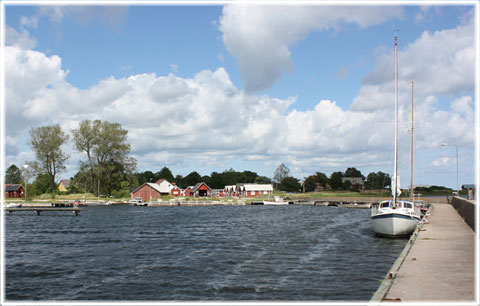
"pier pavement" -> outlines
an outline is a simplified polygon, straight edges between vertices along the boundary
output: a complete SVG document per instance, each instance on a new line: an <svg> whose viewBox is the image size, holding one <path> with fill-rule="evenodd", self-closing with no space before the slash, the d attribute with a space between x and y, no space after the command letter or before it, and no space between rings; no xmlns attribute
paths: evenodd
<svg viewBox="0 0 480 306"><path fill-rule="evenodd" d="M465 222L450 204L436 204L426 223L418 229L416 239L412 237L408 244L412 243L411 248L407 247L397 261L389 274L391 278L387 276L384 282L375 295L371 302L388 301L415 302L463 302L472 303L479 302L476 296L475 265L475 233Z"/></svg>

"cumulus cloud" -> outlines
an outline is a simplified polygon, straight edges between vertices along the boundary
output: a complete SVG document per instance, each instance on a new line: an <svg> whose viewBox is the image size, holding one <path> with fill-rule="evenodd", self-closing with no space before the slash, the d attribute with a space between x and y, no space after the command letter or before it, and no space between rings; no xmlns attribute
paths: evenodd
<svg viewBox="0 0 480 306"><path fill-rule="evenodd" d="M59 123L67 131L77 127L80 121L87 119L98 119L121 123L128 131L133 155L139 162L139 169L151 169L165 163L194 170L203 165L213 165L228 168L230 161L238 159L275 167L281 162L306 170L317 171L326 167L341 170L352 166L363 167L378 171L378 167L391 164L393 144L393 80L389 80L393 72L383 79L374 77L376 73L382 74L391 53L380 54L373 72L368 76L350 108L344 109L332 100L321 99L313 109L303 111L295 110L298 96L280 99L266 95L257 95L236 88L225 68L201 71L188 79L172 73L160 76L153 73L137 74L122 78L108 78L87 89L79 89L66 81L67 72L62 67L62 59L57 55L48 56L41 52L23 49L18 46L8 46L4 48L6 84L6 161L21 163L18 158L28 156L25 145L30 127ZM433 148L444 142L468 146L475 142L473 127L475 123L472 97L474 77L471 68L463 66L472 56L470 50L474 46L472 26L465 24L452 29L422 35L410 45L401 48L401 58L408 58L414 55L414 50L421 58L413 63L403 60L400 73L407 81L401 83L400 122L410 123L410 81L428 77L430 82L439 86L452 78L466 80L467 84L452 85L448 90L418 81L416 87L416 133L417 148ZM435 72L426 71L428 66L435 67L427 55L432 51L439 53L436 58L446 66ZM71 144L68 149L72 157L70 168L75 169L80 154L76 154ZM401 143L409 143L407 126L402 126L400 135ZM444 161L434 159L432 166L446 165ZM447 46L442 46L446 36L451 40ZM468 76L460 75L460 68ZM408 146L402 146L402 150L409 150ZM449 55L457 55L448 60Z"/></svg>
<svg viewBox="0 0 480 306"><path fill-rule="evenodd" d="M399 40L399 88L400 122L409 123L412 81L414 81L416 127L419 146L432 148L437 146L441 143L454 141L460 144L467 145L474 142L473 135L473 128L475 121L473 114L472 100L475 78L474 65L471 64L476 61L473 19L454 28L437 31L432 33L426 31L416 40L404 47L401 43L401 36ZM378 114L385 114L384 119L378 119L385 122L385 118L392 118L386 114L393 112L394 93L393 64L393 48L379 55L374 65L374 69L362 79L363 84L349 109L355 111L374 112ZM439 100L448 107L439 107Z"/></svg>
<svg viewBox="0 0 480 306"><path fill-rule="evenodd" d="M36 45L36 40L34 37L30 36L30 33L24 29L23 29L19 32L17 31L13 28L7 25L5 27L5 37L6 35L5 43L6 45L10 45L17 46L24 49L33 49Z"/></svg>
<svg viewBox="0 0 480 306"><path fill-rule="evenodd" d="M382 23L391 18L399 18L403 16L403 11L400 7L386 6L382 7L368 6L353 7L347 6L278 6L274 5L266 6L235 4L225 6L219 24L219 28L222 33L223 41L228 51L236 57L239 64L246 91L251 92L269 88L285 73L289 72L292 68L293 64L290 58L291 53L289 48L297 42L303 39L312 31L337 30L346 24L355 24L363 28Z"/></svg>

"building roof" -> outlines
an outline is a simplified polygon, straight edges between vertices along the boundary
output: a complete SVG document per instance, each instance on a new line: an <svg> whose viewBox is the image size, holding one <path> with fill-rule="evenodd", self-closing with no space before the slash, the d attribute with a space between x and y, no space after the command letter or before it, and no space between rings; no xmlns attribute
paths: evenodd
<svg viewBox="0 0 480 306"><path fill-rule="evenodd" d="M238 184L241 191L273 191L273 187L272 184Z"/></svg>
<svg viewBox="0 0 480 306"><path fill-rule="evenodd" d="M6 184L5 187L5 191L9 192L10 191L17 191L21 188L23 188L23 186L19 184Z"/></svg>
<svg viewBox="0 0 480 306"><path fill-rule="evenodd" d="M69 187L71 181L69 180L61 180L59 184L63 184L64 187L67 188Z"/></svg>
<svg viewBox="0 0 480 306"><path fill-rule="evenodd" d="M350 181L353 185L354 184L364 185L364 182L362 178L360 177L343 177L342 179L342 183L346 181Z"/></svg>
<svg viewBox="0 0 480 306"><path fill-rule="evenodd" d="M199 183L198 183L194 186L192 188L190 192L195 192L203 185L205 185L211 192L212 190L206 183L202 182L201 182Z"/></svg>
<svg viewBox="0 0 480 306"><path fill-rule="evenodd" d="M157 191L162 194L166 194L170 193L173 188L179 188L165 180L161 180L159 184L155 183L145 183L139 187L134 189L131 193L134 193L141 188L146 185Z"/></svg>

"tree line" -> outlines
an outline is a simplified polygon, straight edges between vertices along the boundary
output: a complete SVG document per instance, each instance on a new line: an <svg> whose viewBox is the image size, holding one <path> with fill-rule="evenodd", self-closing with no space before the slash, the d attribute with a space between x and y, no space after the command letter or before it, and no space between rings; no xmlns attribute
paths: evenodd
<svg viewBox="0 0 480 306"><path fill-rule="evenodd" d="M359 186L354 186L348 181L342 181L342 177L361 177L365 182L365 189L382 189L390 185L390 176L382 172L371 173L365 178L360 171L354 168L347 168L345 172L333 172L329 177L322 172L318 172L305 178L303 184L291 175L289 168L283 163L276 168L272 179L247 170L240 172L230 169L220 172L213 172L209 175L201 176L198 172L194 171L185 176L179 175L174 175L168 167L164 167L158 172L147 171L141 172L136 172L137 161L129 156L131 147L127 140L128 131L122 128L121 124L98 120L83 120L77 129L73 129L71 135L64 132L59 125L44 126L30 129L30 145L37 159L25 163L29 166L24 170L20 170L16 165L11 165L6 172L6 183L15 184L21 184L26 177L36 177L29 189L30 194L58 193L58 187L57 182L59 174L65 171L68 156L61 147L72 137L76 151L83 153L84 159L80 161L79 170L70 180L69 193L91 193L95 195L122 197L129 197L132 188L137 187L145 183L166 179L184 189L199 182L204 182L214 189L221 189L228 185L234 185L238 183L245 183L274 184L275 189L290 192L297 192L301 191L310 192L320 189L329 190L356 190Z"/></svg>

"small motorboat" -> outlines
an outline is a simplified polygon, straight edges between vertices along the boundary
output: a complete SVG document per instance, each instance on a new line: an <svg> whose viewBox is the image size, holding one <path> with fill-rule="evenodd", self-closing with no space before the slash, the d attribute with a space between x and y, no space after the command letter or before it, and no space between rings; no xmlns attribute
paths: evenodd
<svg viewBox="0 0 480 306"><path fill-rule="evenodd" d="M22 207L22 203L7 203L6 206L8 208L18 208Z"/></svg>
<svg viewBox="0 0 480 306"><path fill-rule="evenodd" d="M277 196L275 196L274 199L275 199L274 201L264 200L263 199L263 204L266 205L287 205L290 203L287 201L285 201L281 198Z"/></svg>

